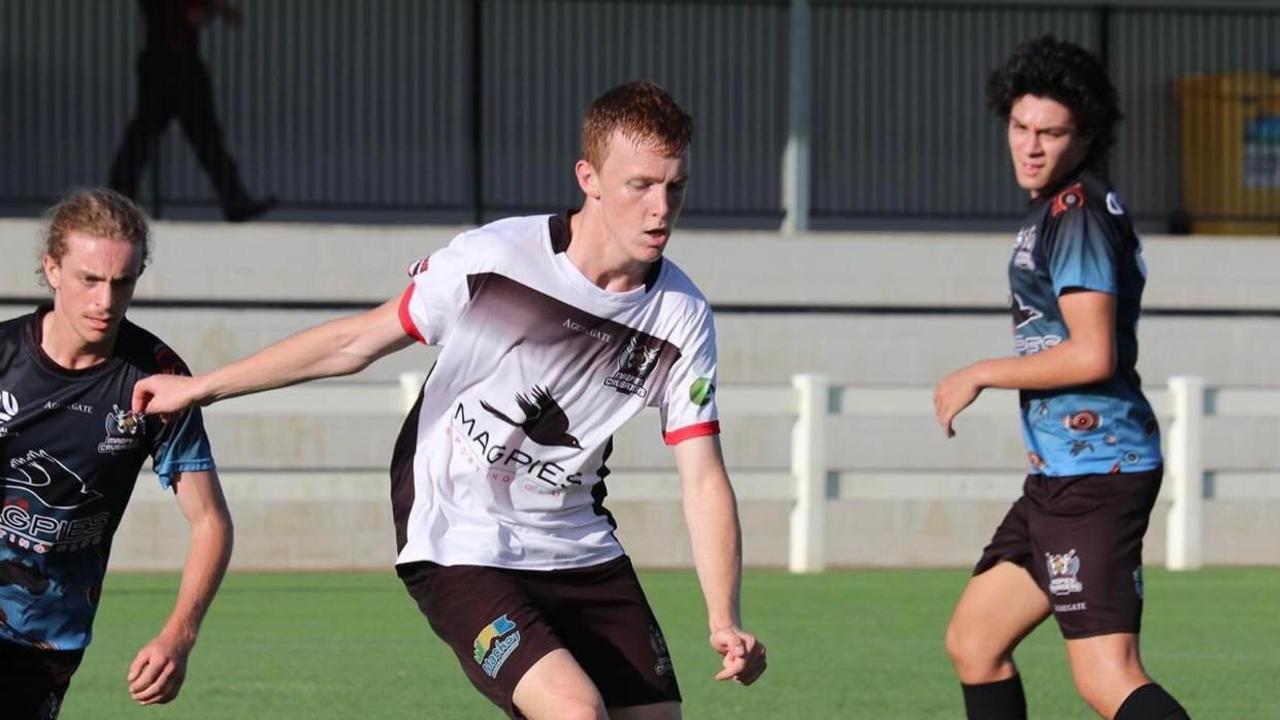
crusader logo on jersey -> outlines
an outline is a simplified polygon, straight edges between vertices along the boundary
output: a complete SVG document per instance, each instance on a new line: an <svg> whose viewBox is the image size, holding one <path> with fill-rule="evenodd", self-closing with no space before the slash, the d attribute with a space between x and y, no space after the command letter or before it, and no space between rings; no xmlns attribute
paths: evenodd
<svg viewBox="0 0 1280 720"><path fill-rule="evenodd" d="M48 508L64 510L73 509L102 497L99 492L89 489L81 478L44 450L30 450L23 456L12 458L1 479L7 492L15 490L31 494Z"/></svg>
<svg viewBox="0 0 1280 720"><path fill-rule="evenodd" d="M529 395L517 394L515 398L516 403L525 417L521 422L509 416L483 400L479 403L486 411L506 423L523 430L528 438L539 445L582 449L579 440L568 432L570 422L564 411L546 388L535 385Z"/></svg>
<svg viewBox="0 0 1280 720"><path fill-rule="evenodd" d="M118 405L113 405L113 410L107 414L105 425L107 436L98 446L99 453L110 454L131 450L139 446L145 433L145 415L121 409Z"/></svg>
<svg viewBox="0 0 1280 720"><path fill-rule="evenodd" d="M661 344L651 347L641 341L639 334L632 334L617 357L617 370L604 383L607 387L611 387L621 393L636 395L642 398L646 397L648 392L644 385L653 369L657 366L662 348Z"/></svg>

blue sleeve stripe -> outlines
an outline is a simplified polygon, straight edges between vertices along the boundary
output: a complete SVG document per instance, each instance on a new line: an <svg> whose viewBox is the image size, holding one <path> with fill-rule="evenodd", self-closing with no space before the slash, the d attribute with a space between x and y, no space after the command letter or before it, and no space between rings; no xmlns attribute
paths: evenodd
<svg viewBox="0 0 1280 720"><path fill-rule="evenodd" d="M212 458L200 460L187 460L167 462L153 469L159 480L160 486L166 489L171 487L174 474L189 472L211 471L217 469Z"/></svg>

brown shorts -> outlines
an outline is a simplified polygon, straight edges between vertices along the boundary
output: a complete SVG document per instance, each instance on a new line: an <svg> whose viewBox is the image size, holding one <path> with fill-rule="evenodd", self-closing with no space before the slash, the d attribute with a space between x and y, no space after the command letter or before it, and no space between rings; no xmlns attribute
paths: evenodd
<svg viewBox="0 0 1280 720"><path fill-rule="evenodd" d="M471 684L513 718L522 717L512 703L514 688L530 667L549 652L562 648L569 651L596 685L608 707L621 707L682 700L664 637L642 591L629 558L623 556L597 566L566 570L532 571L472 566L442 566L432 562L415 562L397 566L398 573L434 631L454 651Z"/></svg>
<svg viewBox="0 0 1280 720"><path fill-rule="evenodd" d="M1162 467L1148 472L1051 477L1028 475L1023 493L1000 524L973 572L977 576L1002 561L1010 561L1027 569L1048 598L1064 638L1075 639L1113 633L1139 633L1143 602L1142 547L1149 517L1161 485Z"/></svg>
<svg viewBox="0 0 1280 720"><path fill-rule="evenodd" d="M65 651L42 650L0 639L0 717L15 720L54 720L58 715L72 676L79 665L83 655L83 650Z"/></svg>

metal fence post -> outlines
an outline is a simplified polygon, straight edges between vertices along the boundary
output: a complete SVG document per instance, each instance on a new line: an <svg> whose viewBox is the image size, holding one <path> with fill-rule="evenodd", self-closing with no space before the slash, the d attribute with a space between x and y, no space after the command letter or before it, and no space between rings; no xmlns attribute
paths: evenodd
<svg viewBox="0 0 1280 720"><path fill-rule="evenodd" d="M826 458L825 447L829 382L826 377L817 375L795 375L791 381L796 394L797 417L793 432L791 466L796 489L796 497L790 519L789 570L796 573L821 571L825 565L824 537L825 533Z"/></svg>
<svg viewBox="0 0 1280 720"><path fill-rule="evenodd" d="M810 209L809 186L810 166L808 144L809 133L810 33L810 13L809 0L792 0L789 17L790 25L789 45L790 49L789 96L789 132L782 161L782 202L784 213L782 232L791 234L808 230Z"/></svg>
<svg viewBox="0 0 1280 720"><path fill-rule="evenodd" d="M1178 376L1169 379L1170 399L1173 411L1173 420L1170 428L1167 461L1167 473L1171 484L1172 504L1167 517L1166 563L1169 570L1191 570L1200 568L1202 564L1203 464L1202 458L1201 432L1204 409L1204 383L1202 377Z"/></svg>
<svg viewBox="0 0 1280 720"><path fill-rule="evenodd" d="M416 403L420 391L425 380L425 375L421 373L410 372L400 373L398 378L401 391L401 411L405 413L410 412Z"/></svg>

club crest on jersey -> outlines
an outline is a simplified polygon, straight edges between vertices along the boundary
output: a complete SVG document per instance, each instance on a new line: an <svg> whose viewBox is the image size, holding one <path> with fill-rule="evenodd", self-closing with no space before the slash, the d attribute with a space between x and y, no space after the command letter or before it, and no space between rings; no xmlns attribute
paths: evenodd
<svg viewBox="0 0 1280 720"><path fill-rule="evenodd" d="M1080 560L1076 554L1077 550L1073 549L1063 554L1057 554L1045 553L1047 567L1050 579L1049 590L1054 595L1060 596L1083 591L1083 584L1076 578L1080 568Z"/></svg>
<svg viewBox="0 0 1280 720"><path fill-rule="evenodd" d="M516 625L504 614L482 629L473 642L474 658L488 677L495 678L503 664L519 645L522 637Z"/></svg>
<svg viewBox="0 0 1280 720"><path fill-rule="evenodd" d="M657 365L661 351L661 345L650 347L641 341L639 334L633 334L618 355L615 372L604 381L605 386L613 388L621 393L634 395L644 398L648 392L644 385L649 375Z"/></svg>
<svg viewBox="0 0 1280 720"><path fill-rule="evenodd" d="M1085 206L1085 196L1083 188L1081 184L1077 183L1059 193L1054 199L1051 206L1051 216L1056 218L1071 209Z"/></svg>
<svg viewBox="0 0 1280 720"><path fill-rule="evenodd" d="M100 454L113 454L134 449L140 445L145 432L145 416L121 409L118 405L113 405L112 411L107 414L105 425L107 436L97 447Z"/></svg>

